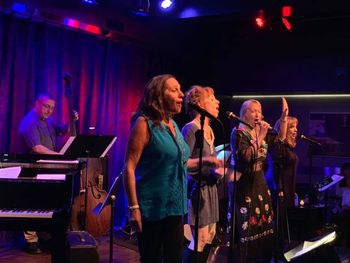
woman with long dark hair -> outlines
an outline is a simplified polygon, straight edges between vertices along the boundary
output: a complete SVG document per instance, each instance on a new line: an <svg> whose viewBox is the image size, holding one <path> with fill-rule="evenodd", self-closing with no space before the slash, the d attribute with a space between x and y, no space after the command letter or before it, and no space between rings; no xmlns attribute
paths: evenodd
<svg viewBox="0 0 350 263"><path fill-rule="evenodd" d="M128 141L123 178L130 212L129 219L131 225L137 233L138 244L141 262L163 263L170 262L178 263L182 262L184 232L183 227L183 217L187 212L187 185L186 181L187 167L192 168L198 167L198 159L189 159L189 149L177 125L173 119L174 115L180 113L184 96L180 85L174 76L167 74L153 77L145 86L144 94L139 104L137 111L131 120L131 132Z"/></svg>

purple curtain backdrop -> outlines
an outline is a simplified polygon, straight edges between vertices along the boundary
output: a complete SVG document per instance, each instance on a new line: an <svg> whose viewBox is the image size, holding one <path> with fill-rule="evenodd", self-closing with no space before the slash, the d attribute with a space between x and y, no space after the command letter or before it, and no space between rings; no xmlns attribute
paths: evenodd
<svg viewBox="0 0 350 263"><path fill-rule="evenodd" d="M63 77L68 72L72 77L72 84L74 105L81 116L77 126L79 134L89 134L89 126L95 126L97 134L117 136L117 140L109 155L109 183L121 172L129 128L129 121L132 113L136 108L145 83L153 75L163 69L156 68L159 58L150 51L133 44L118 43L81 32L32 20L28 18L19 18L9 14L0 14L0 89L1 93L0 102L0 152L15 152L18 139L18 127L21 120L27 112L31 109L38 94L42 92L47 92L56 98L56 107L53 117L60 123L68 122L67 101L64 94ZM125 219L126 213L124 191L120 189L117 198L116 224L121 225Z"/></svg>

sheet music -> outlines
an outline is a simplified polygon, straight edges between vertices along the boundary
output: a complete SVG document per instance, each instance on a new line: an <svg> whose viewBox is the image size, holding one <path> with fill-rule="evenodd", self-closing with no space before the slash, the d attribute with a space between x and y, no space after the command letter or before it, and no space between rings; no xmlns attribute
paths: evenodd
<svg viewBox="0 0 350 263"><path fill-rule="evenodd" d="M19 166L16 166L14 167L1 168L0 171L0 179L13 179L18 178L21 171L21 167Z"/></svg>
<svg viewBox="0 0 350 263"><path fill-rule="evenodd" d="M60 164L79 164L79 160L45 160L41 159L36 161L38 162L36 163L45 163Z"/></svg>
<svg viewBox="0 0 350 263"><path fill-rule="evenodd" d="M336 236L336 232L334 230L333 232L323 237L318 240L314 241L304 241L304 243L291 250L284 254L284 256L288 262L295 258L307 253L308 252L320 246L331 242L335 240Z"/></svg>
<svg viewBox="0 0 350 263"><path fill-rule="evenodd" d="M59 154L64 155L70 152L70 147L75 145L74 141L77 140L81 139L81 136L84 137L88 137L88 135L77 135L79 136L73 136L69 137L69 138L60 151ZM94 156L97 157L101 158L105 157L108 152L115 142L117 138L118 137L114 136L113 137L108 145L104 150L102 153L102 155L100 152L97 154L101 154L100 156ZM104 136L91 136L92 138L99 139L103 139ZM79 156L76 157L82 157L86 155L84 152L85 155ZM112 137L110 134L108 137ZM88 146L91 147L91 146L92 145ZM91 151L91 149L88 150ZM94 142L93 140L92 142ZM80 154L82 154L81 152ZM92 155L91 157L93 157ZM105 145L104 146L105 148Z"/></svg>
<svg viewBox="0 0 350 263"><path fill-rule="evenodd" d="M318 189L319 192L321 192L327 189L341 181L343 178L344 180L344 176L340 176L340 175L335 174L331 176L332 182Z"/></svg>
<svg viewBox="0 0 350 263"><path fill-rule="evenodd" d="M117 138L118 137L114 137L110 144L108 146L105 150L100 157L102 158L105 157L105 156L109 150L113 145Z"/></svg>
<svg viewBox="0 0 350 263"><path fill-rule="evenodd" d="M59 153L59 154L63 155L72 143L76 137L74 136L70 136L66 143L64 145L61 149Z"/></svg>
<svg viewBox="0 0 350 263"><path fill-rule="evenodd" d="M59 180L64 181L66 179L66 175L64 174L36 174L38 175L34 178L41 180Z"/></svg>

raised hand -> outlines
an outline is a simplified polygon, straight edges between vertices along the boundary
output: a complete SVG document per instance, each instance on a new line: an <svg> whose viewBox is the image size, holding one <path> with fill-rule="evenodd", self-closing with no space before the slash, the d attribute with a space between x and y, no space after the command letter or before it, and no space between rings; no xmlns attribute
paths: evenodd
<svg viewBox="0 0 350 263"><path fill-rule="evenodd" d="M287 101L286 101L285 97L282 97L282 111L281 120L284 120L289 114L289 109Z"/></svg>

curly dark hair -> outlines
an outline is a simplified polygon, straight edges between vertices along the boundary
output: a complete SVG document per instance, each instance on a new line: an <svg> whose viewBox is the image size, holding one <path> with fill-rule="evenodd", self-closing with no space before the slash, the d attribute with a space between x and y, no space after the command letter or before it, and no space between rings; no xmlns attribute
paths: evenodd
<svg viewBox="0 0 350 263"><path fill-rule="evenodd" d="M141 99L138 106L137 110L132 117L131 121L133 121L140 116L144 116L147 118L152 120L156 126L159 126L164 117L168 116L172 117L170 113L166 112L164 108L164 93L167 87L166 82L167 80L172 78L177 79L173 75L169 74L159 75L154 77L145 85L143 97Z"/></svg>

